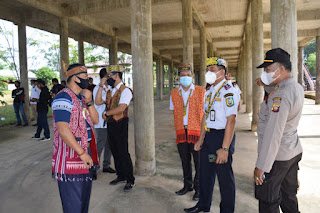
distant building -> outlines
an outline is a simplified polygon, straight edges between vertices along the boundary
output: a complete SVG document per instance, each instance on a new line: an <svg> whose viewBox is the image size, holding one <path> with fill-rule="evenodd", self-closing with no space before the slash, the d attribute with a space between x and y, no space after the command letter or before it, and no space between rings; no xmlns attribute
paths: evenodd
<svg viewBox="0 0 320 213"><path fill-rule="evenodd" d="M11 77L15 79L15 80L11 81L12 82L8 82L7 86L7 90L14 90L15 88L15 87L14 83L17 79L14 72L16 71L8 70L0 70L0 76L5 77ZM30 81L33 80L37 79L36 75L32 72L29 71L28 74L28 81L30 85Z"/></svg>

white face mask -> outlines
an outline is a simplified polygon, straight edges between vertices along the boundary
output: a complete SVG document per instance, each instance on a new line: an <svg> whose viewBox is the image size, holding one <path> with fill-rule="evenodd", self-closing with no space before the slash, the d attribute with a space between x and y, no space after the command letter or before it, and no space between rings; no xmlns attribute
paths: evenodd
<svg viewBox="0 0 320 213"><path fill-rule="evenodd" d="M215 73L210 71L207 72L205 76L206 82L211 85L211 84L215 84L214 83L217 79L217 75L220 71L221 72L221 69L219 72Z"/></svg>
<svg viewBox="0 0 320 213"><path fill-rule="evenodd" d="M265 71L263 72L261 76L261 78L262 82L266 85L269 85L277 79L281 74L276 78L273 78L273 77L279 68L279 67L273 72L268 73Z"/></svg>

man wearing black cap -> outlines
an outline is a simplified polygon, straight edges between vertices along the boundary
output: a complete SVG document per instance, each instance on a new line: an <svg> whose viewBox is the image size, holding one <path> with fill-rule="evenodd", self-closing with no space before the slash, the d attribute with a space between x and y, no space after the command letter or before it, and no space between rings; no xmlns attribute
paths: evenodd
<svg viewBox="0 0 320 213"><path fill-rule="evenodd" d="M264 63L256 68L264 68L263 76L255 81L259 86L263 86L267 93L269 93L268 98L261 103L258 124L258 157L254 171L255 187L255 196L259 201L259 213L278 213L280 205L282 212L298 213L298 203L296 195L298 186L297 173L299 168L297 163L301 160L302 154L302 147L297 133L297 129L302 111L304 99L304 91L301 85L296 82L291 76L291 66L290 55L280 47L267 52Z"/></svg>

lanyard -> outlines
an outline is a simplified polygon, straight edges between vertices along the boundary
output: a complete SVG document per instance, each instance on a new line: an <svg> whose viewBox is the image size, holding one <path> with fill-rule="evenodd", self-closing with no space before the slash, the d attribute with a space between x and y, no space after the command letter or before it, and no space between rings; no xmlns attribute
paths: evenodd
<svg viewBox="0 0 320 213"><path fill-rule="evenodd" d="M183 117L187 116L186 115L186 112L187 106L189 102L190 96L191 98L192 90L193 89L190 89L190 93L188 98L187 101L186 105L185 105L183 100ZM179 89L179 93L182 98L183 98L182 95L181 89L180 91Z"/></svg>
<svg viewBox="0 0 320 213"><path fill-rule="evenodd" d="M209 113L213 104L215 103L216 99L217 96L222 88L227 82L226 80L220 87L215 94L213 100L212 98L212 102L211 100L212 92L210 92L209 99L209 103L208 107L206 111L206 120L208 119ZM205 130L208 131L207 124L206 122L205 125Z"/></svg>

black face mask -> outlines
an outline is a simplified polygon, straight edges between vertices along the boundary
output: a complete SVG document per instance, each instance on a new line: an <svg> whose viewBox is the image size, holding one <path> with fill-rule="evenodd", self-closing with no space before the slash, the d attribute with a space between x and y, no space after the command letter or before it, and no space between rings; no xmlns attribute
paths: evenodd
<svg viewBox="0 0 320 213"><path fill-rule="evenodd" d="M80 78L77 76L76 76L80 81L80 83L76 82L75 83L82 89L87 89L89 85L89 79L84 79Z"/></svg>
<svg viewBox="0 0 320 213"><path fill-rule="evenodd" d="M112 78L108 78L110 79L107 79L107 84L111 86L112 88L114 86L115 82L116 81Z"/></svg>

